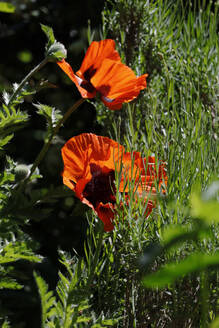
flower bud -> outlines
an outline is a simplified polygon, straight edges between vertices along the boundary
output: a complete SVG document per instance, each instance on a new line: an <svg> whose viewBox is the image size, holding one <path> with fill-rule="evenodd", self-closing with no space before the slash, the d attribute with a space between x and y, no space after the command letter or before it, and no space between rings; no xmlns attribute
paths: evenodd
<svg viewBox="0 0 219 328"><path fill-rule="evenodd" d="M56 41L47 49L46 53L46 57L50 60L48 61L53 61L55 62L60 61L65 58L66 58L67 54L67 51L62 43Z"/></svg>
<svg viewBox="0 0 219 328"><path fill-rule="evenodd" d="M24 180L29 174L30 172L29 166L28 166L24 164L20 164L16 166L15 171L15 180L18 181Z"/></svg>

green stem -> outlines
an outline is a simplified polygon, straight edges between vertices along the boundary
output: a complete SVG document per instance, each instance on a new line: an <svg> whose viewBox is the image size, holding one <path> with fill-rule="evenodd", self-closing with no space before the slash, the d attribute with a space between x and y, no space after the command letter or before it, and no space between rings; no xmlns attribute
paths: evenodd
<svg viewBox="0 0 219 328"><path fill-rule="evenodd" d="M93 280L95 274L96 268L100 254L102 244L104 233L103 225L101 225L100 228L99 236L97 246L96 248L94 257L92 265L91 271L90 273L87 281L88 291L90 290L90 286Z"/></svg>
<svg viewBox="0 0 219 328"><path fill-rule="evenodd" d="M31 168L30 173L26 181L30 178L35 170L43 159L47 152L53 139L53 138L58 132L60 128L72 113L86 100L84 98L80 98L73 106L72 105L60 120L59 120L57 124L54 128L53 131L48 140L44 145L37 157L32 167Z"/></svg>
<svg viewBox="0 0 219 328"><path fill-rule="evenodd" d="M42 62L37 65L34 69L30 71L28 75L23 79L17 88L11 96L9 100L8 105L10 105L19 93L20 91L28 80L38 71L48 62L48 58L45 58Z"/></svg>
<svg viewBox="0 0 219 328"><path fill-rule="evenodd" d="M209 291L208 282L208 278L207 271L203 271L202 273L201 271L201 278L200 282L201 286L201 323L200 327L203 328L207 328L208 326L208 313L209 309L208 305Z"/></svg>

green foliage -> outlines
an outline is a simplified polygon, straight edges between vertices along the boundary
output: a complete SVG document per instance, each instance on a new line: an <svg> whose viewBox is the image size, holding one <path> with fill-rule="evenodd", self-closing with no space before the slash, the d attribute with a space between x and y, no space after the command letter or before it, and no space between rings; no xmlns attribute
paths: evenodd
<svg viewBox="0 0 219 328"><path fill-rule="evenodd" d="M189 255L185 260L182 260L178 263L170 263L165 266L155 273L151 275L147 275L143 280L143 283L145 287L157 288L161 288L166 286L175 282L175 280L185 276L186 275L194 272L198 272L213 267L217 267L219 264L219 252L209 255L207 254L203 254L201 253Z"/></svg>
<svg viewBox="0 0 219 328"><path fill-rule="evenodd" d="M2 328L10 328L11 327L8 321L6 320L5 320L2 326Z"/></svg>
<svg viewBox="0 0 219 328"><path fill-rule="evenodd" d="M1 0L0 5L0 12L9 13L14 13L16 8L15 7L14 5L7 2L2 2Z"/></svg>
<svg viewBox="0 0 219 328"><path fill-rule="evenodd" d="M3 247L1 250L2 251L0 259L0 264L4 264L17 261L18 260L28 260L32 262L40 262L42 258L38 255L34 255L32 251L30 250L25 242L11 242Z"/></svg>
<svg viewBox="0 0 219 328"><path fill-rule="evenodd" d="M212 323L210 326L210 328L218 328L219 324L219 317L216 317L216 318Z"/></svg>
<svg viewBox="0 0 219 328"><path fill-rule="evenodd" d="M46 35L48 39L47 48L48 50L52 44L56 41L55 38L52 28L48 26L41 24L41 28Z"/></svg>
<svg viewBox="0 0 219 328"><path fill-rule="evenodd" d="M49 319L53 316L54 316L54 308L55 298L53 295L53 293L48 291L48 287L43 278L36 274L38 273L34 272L34 274L35 280L37 285L41 300L42 315L41 320L41 326L42 328L46 327L46 324Z"/></svg>
<svg viewBox="0 0 219 328"><path fill-rule="evenodd" d="M45 117L48 124L48 128L47 131L48 137L52 134L53 130L57 123L62 117L61 112L53 107L47 105L39 104L34 104L34 105L38 110L38 114L43 116Z"/></svg>
<svg viewBox="0 0 219 328"><path fill-rule="evenodd" d="M106 319L102 316L96 318L94 313L90 310L90 306L88 303L88 290L84 288L87 281L85 266L84 262L75 258L75 262L73 266L70 264L68 259L62 251L61 258L62 258L61 263L66 267L67 274L65 275L59 272L59 281L56 290L57 297L52 291L48 291L48 287L44 280L38 274L34 273L35 280L37 284L41 300L42 313L41 324L42 328L50 327L63 328L68 328L73 327L78 328L89 327L93 328L97 327L102 328L112 326L119 321L115 319Z"/></svg>
<svg viewBox="0 0 219 328"><path fill-rule="evenodd" d="M15 280L13 276L14 276L16 271L14 267L14 262L24 260L32 262L41 262L42 257L34 254L30 248L27 242L21 241L15 241L17 242L9 241L3 241L1 238L0 255L0 289L20 289L24 287ZM12 230L11 233L12 236Z"/></svg>
<svg viewBox="0 0 219 328"><path fill-rule="evenodd" d="M9 142L11 138L6 139L5 136L9 135L15 131L24 127L28 120L28 115L24 112L22 112L18 109L17 111L12 105L9 109L4 103L0 109L0 129L1 145L3 145L3 146L8 142Z"/></svg>
<svg viewBox="0 0 219 328"><path fill-rule="evenodd" d="M204 201L196 194L192 194L191 197L191 201L192 211L191 213L193 217L196 217L202 219L207 223L210 224L214 222L217 223L219 223L219 202L216 200L210 200Z"/></svg>
<svg viewBox="0 0 219 328"><path fill-rule="evenodd" d="M209 307L208 303L209 291L209 284L210 274L217 272L219 264L219 254L216 246L214 242L217 234L217 227L211 227L211 223L217 222L217 208L218 202L211 199L217 196L218 192L218 182L213 182L211 186L203 193L202 198L195 191L191 198L191 213L198 222L198 224L195 220L186 226L176 225L167 227L164 232L162 238L162 243L155 246L153 244L145 250L141 259L141 263L146 271L150 272L149 269L156 260L165 254L168 254L170 259L174 257L174 262L167 263L160 268L155 272L146 274L142 281L143 285L148 288L157 289L169 288L180 280L185 280L185 276L200 276L201 304L203 313L200 322L206 324L209 320ZM185 251L185 247L190 244L193 250L192 254ZM203 245L207 242L211 246L203 252Z"/></svg>
<svg viewBox="0 0 219 328"><path fill-rule="evenodd" d="M9 135L3 138L1 136L0 141L0 151L3 150L3 147L8 144L13 137L13 133L12 135Z"/></svg>
<svg viewBox="0 0 219 328"><path fill-rule="evenodd" d="M98 121L104 128L104 135L108 134L124 145L128 151L140 151L144 157L153 154L160 160L167 161L168 189L165 195L157 194L156 207L149 217L145 219L146 203L136 192L133 182L129 182L130 191L127 195L116 194L117 211L115 215L115 229L110 233L104 233L96 217L89 212L89 228L86 238L83 257L70 255L60 250L61 262L64 266L58 277L57 289L51 290L40 274L34 274L41 301L41 327L52 327L89 327L96 328L112 326L120 328L159 327L205 327L216 318L218 300L218 180L217 93L218 57L218 39L216 31L218 7L203 3L203 7L184 6L182 0L172 1L115 0L107 1L103 16L103 38L114 38L123 61L133 69L137 76L148 72L147 87L135 101L123 107L122 111L110 111L95 100ZM65 47L55 40L53 31L49 26L41 25L47 37L46 59L19 84L15 84L12 91L3 94L4 102L0 114L0 151L5 163L4 172L0 172L0 288L19 289L26 285L15 265L23 261L40 262L41 258L35 254L38 247L45 250L40 238L39 246L35 240L23 232L29 229L31 223L42 222L41 235L46 226L53 233L53 224L60 220L63 228L76 212L81 213L71 191L57 185L57 175L50 184L46 178L43 159L50 145L57 126L63 122L59 111L52 106L40 104L35 105L39 114L47 120L46 141L34 164L18 163L4 155L12 142L13 134L27 122L28 117L21 109L26 96L39 91L48 82L40 82L31 89L27 81L49 60L59 61L66 56ZM6 307L6 311L0 310L1 317L14 317L14 311ZM89 26L87 31L89 44L95 38ZM116 172L117 190L122 172ZM55 248L48 238L46 243L49 250ZM37 181L40 176L38 165L45 179ZM52 240L57 240L59 232L55 231ZM79 221L74 221L75 228L79 231ZM60 149L56 152L55 163L60 153ZM70 205L64 202L70 198ZM60 218L55 212L62 212ZM147 288L142 287L142 279ZM200 192L195 191L198 184ZM217 325L217 318L212 326ZM65 229L64 238L68 235ZM74 235L70 235L74 242Z"/></svg>
<svg viewBox="0 0 219 328"><path fill-rule="evenodd" d="M24 287L21 284L17 283L14 279L7 277L2 277L4 278L0 278L0 289L21 289Z"/></svg>

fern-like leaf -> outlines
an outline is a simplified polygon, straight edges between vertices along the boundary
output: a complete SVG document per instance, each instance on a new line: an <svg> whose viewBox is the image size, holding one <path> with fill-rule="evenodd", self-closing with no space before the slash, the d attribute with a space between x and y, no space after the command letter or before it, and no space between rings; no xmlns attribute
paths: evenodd
<svg viewBox="0 0 219 328"><path fill-rule="evenodd" d="M23 288L23 286L15 281L14 279L6 277L2 277L4 278L0 278L0 289L19 289Z"/></svg>
<svg viewBox="0 0 219 328"><path fill-rule="evenodd" d="M41 320L41 328L52 327L53 327L52 323L49 324L49 319L55 315L56 313L55 305L56 301L55 296L54 296L52 291L48 291L48 286L42 277L40 276L35 272L34 273L34 277L37 285L41 300L41 307L42 311Z"/></svg>
<svg viewBox="0 0 219 328"><path fill-rule="evenodd" d="M28 119L28 117L27 113L23 112L21 112L18 108L17 110L12 106L11 105L10 110L4 103L0 109L0 137L3 137L13 133L15 131L23 127L26 123Z"/></svg>
<svg viewBox="0 0 219 328"><path fill-rule="evenodd" d="M41 256L37 255L36 255L28 248L26 243L24 242L14 242L16 243L11 242L1 249L0 260L0 264L6 264L8 263L17 261L22 259L23 260L27 260L33 262L41 262L42 258Z"/></svg>

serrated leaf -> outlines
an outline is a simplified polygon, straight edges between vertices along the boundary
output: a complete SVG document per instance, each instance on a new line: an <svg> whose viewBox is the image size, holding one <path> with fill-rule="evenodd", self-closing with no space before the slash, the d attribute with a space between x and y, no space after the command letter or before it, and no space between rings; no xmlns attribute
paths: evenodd
<svg viewBox="0 0 219 328"><path fill-rule="evenodd" d="M33 252L29 249L28 248L25 242L18 242L12 243L12 242L3 247L0 257L0 264L4 264L17 261L22 259L23 260L27 260L31 262L41 262L42 258L41 256L33 254Z"/></svg>
<svg viewBox="0 0 219 328"><path fill-rule="evenodd" d="M14 13L16 8L15 6L7 2L0 2L0 12L10 13Z"/></svg>
<svg viewBox="0 0 219 328"><path fill-rule="evenodd" d="M40 276L35 272L34 271L34 276L38 289L41 300L41 304L42 314L41 318L42 322L42 327L46 327L47 318L48 320L54 313L54 311L52 311L53 307L53 305L55 309L56 300L54 296L52 291L48 291L48 286L42 277Z"/></svg>
<svg viewBox="0 0 219 328"><path fill-rule="evenodd" d="M6 277L2 278L0 278L0 289L22 289L23 287L22 285L18 283L13 279Z"/></svg>
<svg viewBox="0 0 219 328"><path fill-rule="evenodd" d="M184 260L178 263L172 263L168 264L155 273L148 275L143 279L143 284L145 287L156 288L161 288L169 284L173 284L176 279L183 277L188 274L194 272L201 271L212 266L219 266L219 252L214 253L209 255L201 253L193 254L189 256Z"/></svg>
<svg viewBox="0 0 219 328"><path fill-rule="evenodd" d="M48 123L50 129L52 129L56 124L62 116L60 111L59 110L47 105L41 104L33 104L38 110L38 114L44 116L46 119Z"/></svg>
<svg viewBox="0 0 219 328"><path fill-rule="evenodd" d="M28 119L28 117L27 113L23 112L22 112L18 109L19 110L15 110L12 105L10 108L10 109L5 105L3 104L2 108L0 108L0 136L5 136L12 133L17 130L23 127L26 123Z"/></svg>

